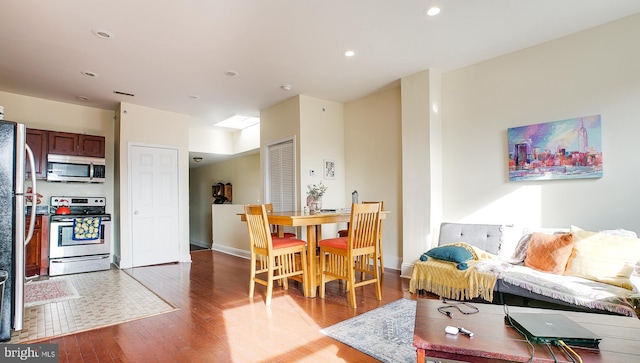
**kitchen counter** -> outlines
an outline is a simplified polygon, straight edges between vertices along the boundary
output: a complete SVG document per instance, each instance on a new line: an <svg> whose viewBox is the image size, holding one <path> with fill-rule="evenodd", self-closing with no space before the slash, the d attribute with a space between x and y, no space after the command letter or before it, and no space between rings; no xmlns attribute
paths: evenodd
<svg viewBox="0 0 640 363"><path fill-rule="evenodd" d="M48 215L52 214L48 205L37 205L36 208L36 215ZM25 211L26 216L31 214L31 212L32 206L26 206Z"/></svg>

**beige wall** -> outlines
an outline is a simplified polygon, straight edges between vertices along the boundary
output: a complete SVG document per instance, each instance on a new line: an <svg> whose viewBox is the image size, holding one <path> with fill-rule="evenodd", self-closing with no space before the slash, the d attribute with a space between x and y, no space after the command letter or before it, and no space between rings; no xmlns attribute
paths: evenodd
<svg viewBox="0 0 640 363"><path fill-rule="evenodd" d="M386 206L397 220L385 225L385 257L396 256L404 264L411 264L420 256L416 253L429 247L429 235L440 221L526 224L531 226L566 227L572 224L589 229L624 228L640 232L637 160L640 111L640 49L636 45L640 27L640 14L613 23L447 73L441 75L441 94L430 70L428 80L417 80L418 87L427 87L425 105L437 101L439 111L418 108L420 100L412 101L417 111L405 113L407 89L393 89L345 103L341 121L337 111L340 105L304 96L297 96L261 111L260 143L262 156L266 145L289 138L304 146L302 140L319 134L335 147L340 136L344 141L343 154L318 148L324 140L314 143L308 140L309 155L296 155L300 171L297 187L301 199L305 194L309 168L321 168L321 158L335 157L345 171L343 186L331 185L330 203L349 203L352 189L358 189L361 201L384 195ZM111 201L114 190L113 173L122 182L127 180L128 142L174 145L180 147L182 257L188 256L188 147L188 116L124 104L118 114L121 140L114 140L113 112L0 92L0 102L5 108L5 118L23 122L29 127L101 134L107 137L107 162L115 165L114 155L122 157L118 170L108 169L108 182L85 192L105 194ZM537 182L508 182L506 128L601 113L604 168L604 178ZM401 228L411 209L405 205L410 199L413 205L427 205L430 230L418 229L418 236L408 237ZM411 177L412 170L419 174L429 192L419 197L402 189L403 177ZM125 182L112 205L122 204L123 215L127 215L127 192ZM419 138L402 130L408 120L430 136ZM426 147L424 163L401 154ZM441 184L442 196L435 195L433 182ZM329 118L328 128L312 123L321 121ZM420 74L405 77L403 87L407 84ZM344 122L343 136L335 127ZM128 226L124 223L121 235L127 236ZM332 194L341 188L342 199ZM322 114L319 107L329 105Z"/></svg>
<svg viewBox="0 0 640 363"><path fill-rule="evenodd" d="M0 92L0 105L4 105L5 119L25 124L27 128L31 128L58 131L105 136L105 140L107 173L106 182L98 184L74 183L51 183L43 180L38 183L39 193L44 194L43 203L48 204L50 196L55 195L88 196L103 196L107 198L107 205L108 211L113 211L114 167L114 111L81 106L32 97L3 92Z"/></svg>
<svg viewBox="0 0 640 363"><path fill-rule="evenodd" d="M638 181L640 177L638 166L640 123L640 49L637 45L640 28L640 14L610 24L444 74L442 81L444 219L448 221L511 223L550 227L568 227L572 224L588 229L624 228L640 232ZM593 115L602 114L603 177L599 179L579 179L550 181L508 182L506 128Z"/></svg>
<svg viewBox="0 0 640 363"><path fill-rule="evenodd" d="M190 211L190 243L205 247L210 247L212 242L212 211L211 206L214 200L212 196L212 185L219 182L231 183L233 187L233 194L232 203L241 205L259 202L261 198L262 182L260 175L260 156L258 152L250 155L241 156L228 161L218 163L190 169L189 189ZM236 248L248 249L248 245L240 246L229 240L229 246ZM223 236L221 243L225 244Z"/></svg>
<svg viewBox="0 0 640 363"><path fill-rule="evenodd" d="M401 94L399 85L391 89L383 91L345 104L344 109L345 168L346 172L344 200L346 205L351 203L351 192L358 190L359 201L384 201L386 210L391 211L384 223L383 234L383 249L386 267L398 268L402 260L402 229L400 224L402 220L402 150L401 129L402 125L401 114Z"/></svg>
<svg viewBox="0 0 640 363"><path fill-rule="evenodd" d="M188 166L189 138L189 116L126 103L121 103L118 118L120 132L118 136L118 141L120 161L118 173L120 218L120 241L118 261L121 268L132 267L132 249L129 201L129 146L135 145L176 148L178 149L178 158L179 178L178 182L179 194L179 217L177 221L180 239L180 256L176 256L177 260L183 262L191 262L189 248L189 170Z"/></svg>
<svg viewBox="0 0 640 363"><path fill-rule="evenodd" d="M260 145L261 167L261 180L265 179L264 175L266 154L266 148L270 145L288 140L293 140L296 151L296 168L298 168L300 157L299 141L300 135L300 96L296 96L260 111ZM300 191L300 176L298 173L296 183L296 190ZM263 188L261 201L269 201Z"/></svg>
<svg viewBox="0 0 640 363"><path fill-rule="evenodd" d="M106 182L97 184L77 183L55 183L38 180L38 192L43 195L42 203L48 205L51 196L103 196L107 198L107 212L111 213L115 210L114 195L114 171L115 167L114 144L114 111L76 105L4 92L0 92L0 105L4 106L5 119L25 124L29 128L98 135L105 137L106 165Z"/></svg>

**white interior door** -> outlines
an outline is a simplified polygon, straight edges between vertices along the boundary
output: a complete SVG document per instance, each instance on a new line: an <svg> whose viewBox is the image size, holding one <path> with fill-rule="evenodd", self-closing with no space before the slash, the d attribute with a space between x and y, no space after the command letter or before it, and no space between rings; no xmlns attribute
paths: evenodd
<svg viewBox="0 0 640 363"><path fill-rule="evenodd" d="M131 210L132 250L132 267L144 266L179 261L179 240L178 165L178 149L138 146L131 146L130 152L131 172Z"/></svg>

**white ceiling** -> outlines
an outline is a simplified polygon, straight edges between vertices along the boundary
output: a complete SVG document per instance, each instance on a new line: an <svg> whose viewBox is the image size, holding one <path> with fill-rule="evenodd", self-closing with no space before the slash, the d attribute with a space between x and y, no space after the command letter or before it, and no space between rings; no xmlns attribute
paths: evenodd
<svg viewBox="0 0 640 363"><path fill-rule="evenodd" d="M194 116L193 126L209 126L233 115L259 116L259 110L298 94L339 102L347 102L385 88L402 77L427 69L451 70L547 41L640 12L640 0L382 0L84 0L21 0L3 1L0 7L0 90L8 92L113 110L120 101ZM439 5L443 10L437 17L426 17L423 12L432 5ZM105 30L114 36L106 41L94 35L94 30ZM356 57L346 59L342 54L347 49L356 49ZM131 93L133 97L114 94L114 90ZM95 72L95 78L82 75L84 71ZM290 92L282 90L281 85L292 85ZM225 71L238 72L234 77L224 75ZM78 96L90 98L83 102Z"/></svg>

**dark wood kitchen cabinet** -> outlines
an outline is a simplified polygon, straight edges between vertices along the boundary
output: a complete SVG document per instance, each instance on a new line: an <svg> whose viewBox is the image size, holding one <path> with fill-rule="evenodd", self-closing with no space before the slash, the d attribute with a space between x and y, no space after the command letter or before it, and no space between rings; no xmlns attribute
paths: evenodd
<svg viewBox="0 0 640 363"><path fill-rule="evenodd" d="M104 158L105 156L105 138L101 136L80 134L52 131L48 131L48 153L54 154L82 156Z"/></svg>
<svg viewBox="0 0 640 363"><path fill-rule="evenodd" d="M34 230L33 236L29 244L26 246L25 257L26 276L28 277L36 275L48 275L49 244L48 241L49 218L45 215L37 215ZM30 216L27 216L26 221L26 234L28 231L30 220Z"/></svg>
<svg viewBox="0 0 640 363"><path fill-rule="evenodd" d="M46 179L47 173L47 130L31 129L26 129L26 142L32 150L34 158L35 170L36 179ZM27 162L26 171L26 178L30 178L31 172L31 167Z"/></svg>

